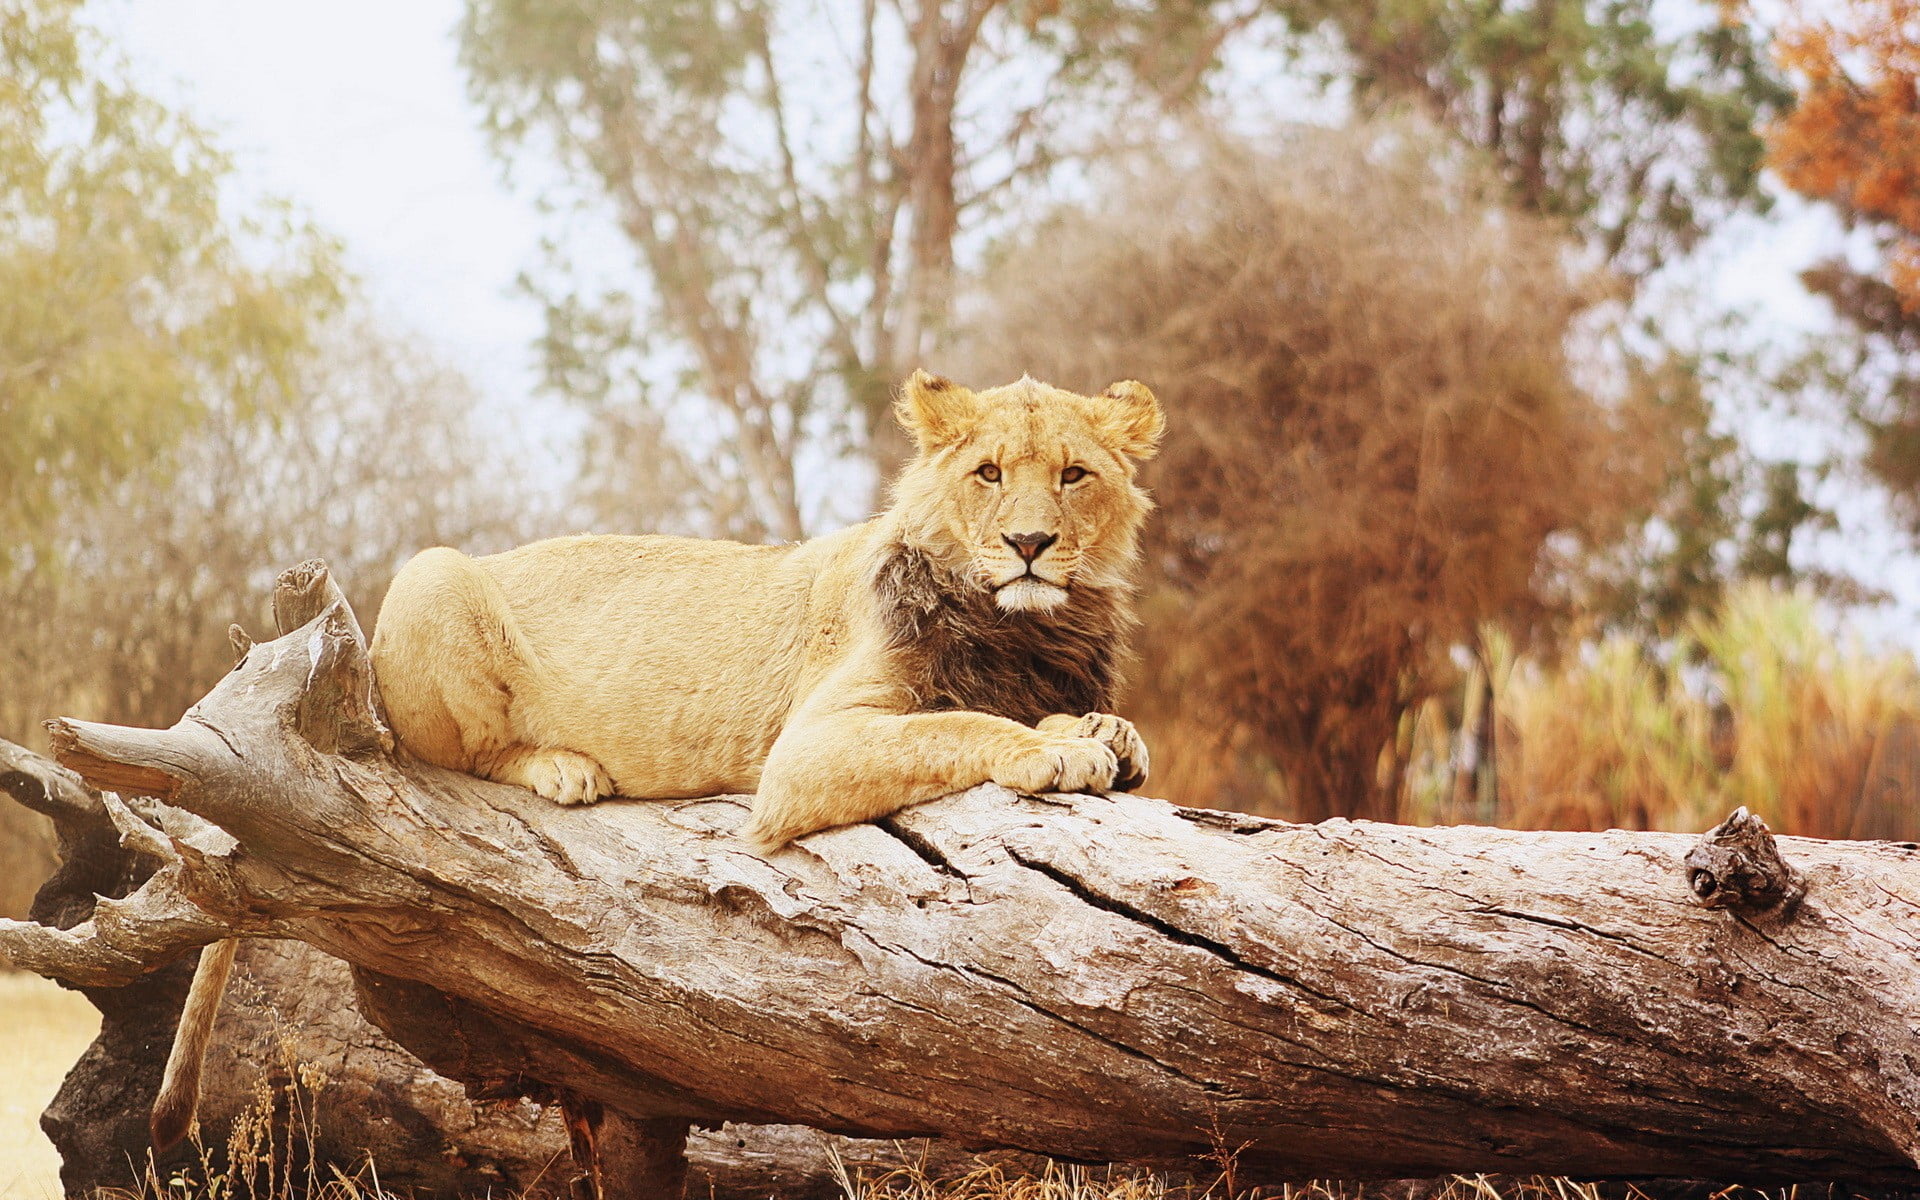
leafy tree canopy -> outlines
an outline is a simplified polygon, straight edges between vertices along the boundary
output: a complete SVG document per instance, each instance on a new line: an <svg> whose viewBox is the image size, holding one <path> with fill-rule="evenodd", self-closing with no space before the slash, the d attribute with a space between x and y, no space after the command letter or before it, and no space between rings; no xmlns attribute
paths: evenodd
<svg viewBox="0 0 1920 1200"><path fill-rule="evenodd" d="M1273 0L1294 26L1332 30L1352 59L1340 71L1366 107L1411 100L1465 142L1486 151L1517 203L1528 211L1567 220L1603 252L1609 264L1631 278L1640 279L1692 248L1726 214L1767 204L1758 180L1765 150L1758 129L1789 97L1767 59L1764 37L1742 22L1719 18L1705 5L1697 15L1662 9L1644 0Z"/></svg>
<svg viewBox="0 0 1920 1200"><path fill-rule="evenodd" d="M1877 261L1862 266L1840 257L1818 264L1801 275L1807 288L1828 301L1846 333L1829 347L1828 385L1847 399L1852 415L1867 436L1866 467L1889 488L1896 510L1920 537L1920 84L1920 5L1911 0L1848 0L1815 6L1790 2L1775 50L1798 90L1792 107L1769 131L1769 162L1788 185L1805 196L1831 204L1849 225L1869 233L1878 245Z"/></svg>
<svg viewBox="0 0 1920 1200"><path fill-rule="evenodd" d="M0 481L0 571L46 559L48 525L73 501L89 498L172 444L180 433L216 405L267 406L288 402L293 368L305 351L316 321L340 301L341 275L335 246L277 207L234 217L219 195L231 166L201 129L120 81L99 35L83 22L79 0L0 0Z"/></svg>

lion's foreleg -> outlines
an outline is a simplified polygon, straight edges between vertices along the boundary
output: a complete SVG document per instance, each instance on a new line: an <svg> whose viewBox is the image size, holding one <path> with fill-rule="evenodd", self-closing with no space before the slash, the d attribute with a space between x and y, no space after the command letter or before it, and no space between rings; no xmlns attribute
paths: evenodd
<svg viewBox="0 0 1920 1200"><path fill-rule="evenodd" d="M1036 729L976 711L901 715L864 711L799 717L784 730L768 757L746 836L762 849L774 848L804 834L839 825L875 819L906 806L990 781L1021 791L1096 791L1111 788L1119 768L1115 752L1098 739Z"/></svg>

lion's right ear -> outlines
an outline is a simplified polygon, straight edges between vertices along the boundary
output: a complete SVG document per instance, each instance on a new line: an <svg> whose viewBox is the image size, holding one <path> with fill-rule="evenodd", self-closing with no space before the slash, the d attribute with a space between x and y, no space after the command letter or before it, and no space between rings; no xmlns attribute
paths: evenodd
<svg viewBox="0 0 1920 1200"><path fill-rule="evenodd" d="M977 424L981 406L973 391L946 379L917 368L905 383L895 402L894 411L901 424L914 438L920 453L925 454L959 440Z"/></svg>
<svg viewBox="0 0 1920 1200"><path fill-rule="evenodd" d="M1099 396L1091 398L1096 426L1110 446L1117 452L1142 461L1152 457L1156 452L1165 428L1165 419L1156 397L1146 385L1134 380L1116 382Z"/></svg>

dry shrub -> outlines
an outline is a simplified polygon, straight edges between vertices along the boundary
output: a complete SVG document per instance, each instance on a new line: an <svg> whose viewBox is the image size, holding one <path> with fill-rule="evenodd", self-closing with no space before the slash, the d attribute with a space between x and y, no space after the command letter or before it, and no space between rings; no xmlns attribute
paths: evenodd
<svg viewBox="0 0 1920 1200"><path fill-rule="evenodd" d="M1920 721L1920 673L1907 653L1872 649L1824 624L1818 600L1806 589L1786 593L1753 585L1735 592L1714 619L1695 622L1689 631L1710 666L1731 736L1725 749L1728 771L1711 817L1716 820L1734 805L1744 804L1782 831L1821 837L1860 837L1869 823L1899 837L1920 834L1911 791L1894 798L1908 809L1888 821L1872 820L1865 807L1878 797L1862 795L1878 742L1898 727Z"/></svg>
<svg viewBox="0 0 1920 1200"><path fill-rule="evenodd" d="M1497 709L1500 719L1496 766L1500 797L1491 818L1512 827L1576 829L1701 829L1710 824L1720 773L1714 757L1714 715L1706 701L1690 688L1678 660L1653 662L1637 642L1616 634L1582 650L1556 669L1526 660L1496 672Z"/></svg>
<svg viewBox="0 0 1920 1200"><path fill-rule="evenodd" d="M1082 390L1137 376L1159 391L1171 418L1165 450L1145 475L1161 508L1149 535L1143 666L1131 702L1155 745L1161 788L1192 802L1275 808L1306 820L1339 813L1391 817L1400 780L1393 736L1403 715L1454 673L1446 654L1491 618L1524 630L1540 615L1553 553L1614 536L1650 481L1640 428L1571 381L1566 343L1600 293L1556 229L1499 208L1487 183L1432 135L1398 125L1292 132L1259 146L1191 138L1162 158L1136 160L1100 187L1097 207L1064 211L1002 254L974 305L966 373L990 379L1027 372Z"/></svg>

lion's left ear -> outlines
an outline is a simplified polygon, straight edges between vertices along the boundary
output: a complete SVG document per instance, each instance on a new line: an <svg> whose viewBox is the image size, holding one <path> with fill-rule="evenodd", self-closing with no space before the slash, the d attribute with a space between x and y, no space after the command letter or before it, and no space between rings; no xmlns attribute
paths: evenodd
<svg viewBox="0 0 1920 1200"><path fill-rule="evenodd" d="M1150 459L1156 452L1165 427L1163 413L1152 391L1141 382L1128 380L1114 383L1099 396L1088 398L1093 410L1094 423L1104 441L1116 451L1138 460Z"/></svg>
<svg viewBox="0 0 1920 1200"><path fill-rule="evenodd" d="M907 380L895 402L894 411L899 421L914 438L920 453L925 454L961 439L978 423L981 406L973 392L962 386L918 368Z"/></svg>

